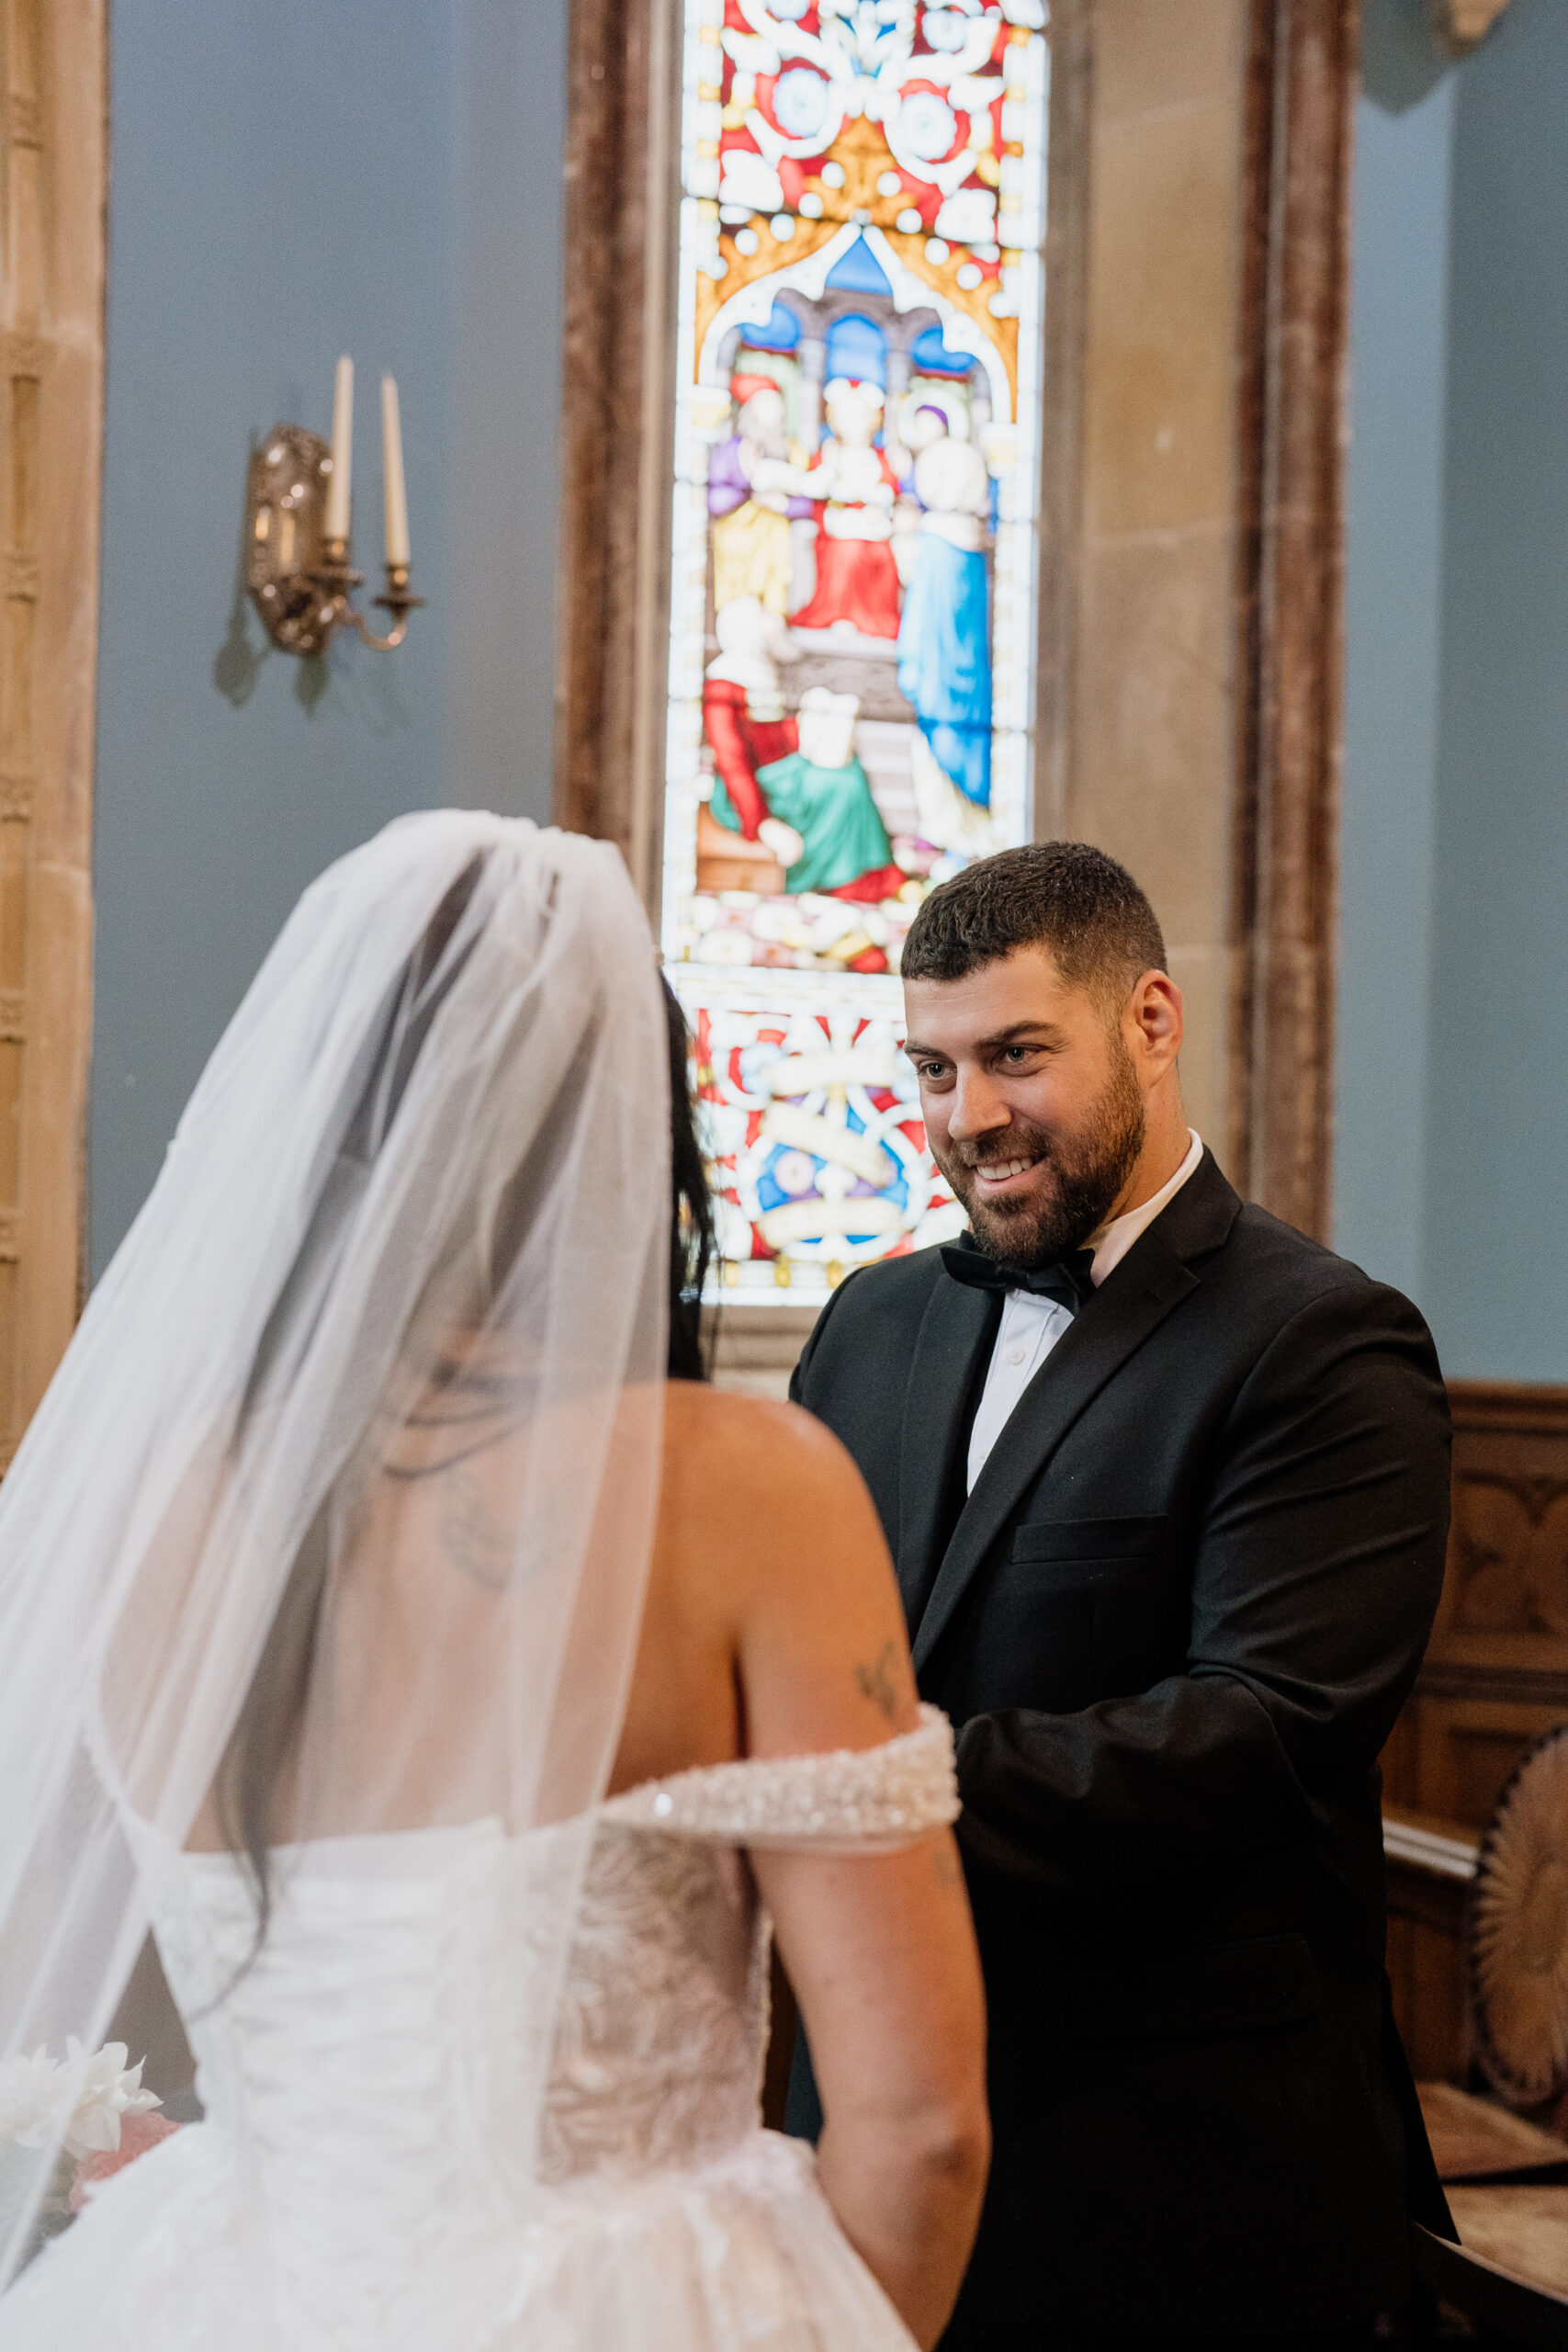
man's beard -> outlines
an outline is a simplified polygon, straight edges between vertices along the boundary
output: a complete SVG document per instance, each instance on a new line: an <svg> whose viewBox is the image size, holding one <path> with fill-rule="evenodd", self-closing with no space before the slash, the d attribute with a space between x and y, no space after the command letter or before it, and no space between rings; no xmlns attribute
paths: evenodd
<svg viewBox="0 0 1568 2352"><path fill-rule="evenodd" d="M1108 1081L1078 1126L1069 1134L1051 1130L1016 1114L1004 1132L932 1153L967 1215L976 1241L992 1258L1027 1270L1053 1265L1080 1247L1103 1224L1138 1160L1146 1135L1146 1108L1128 1054L1116 1038ZM1014 1159L1043 1157L1047 1192L1024 1197L984 1200L975 1181L975 1168Z"/></svg>

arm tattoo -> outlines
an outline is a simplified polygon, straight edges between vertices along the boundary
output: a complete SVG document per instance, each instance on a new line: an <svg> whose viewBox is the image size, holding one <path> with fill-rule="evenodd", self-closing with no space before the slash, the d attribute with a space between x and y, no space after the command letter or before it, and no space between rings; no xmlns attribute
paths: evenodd
<svg viewBox="0 0 1568 2352"><path fill-rule="evenodd" d="M515 1536L498 1522L489 1507L482 1487L468 1470L460 1465L448 1469L441 1519L441 1534L446 1556L459 1570L486 1590L497 1594L504 1590L514 1565Z"/></svg>
<svg viewBox="0 0 1568 2352"><path fill-rule="evenodd" d="M897 1712L898 1697L890 1670L897 1659L897 1645L890 1638L885 1645L873 1665L858 1664L854 1669L855 1681L860 1692L878 1706L890 1722Z"/></svg>

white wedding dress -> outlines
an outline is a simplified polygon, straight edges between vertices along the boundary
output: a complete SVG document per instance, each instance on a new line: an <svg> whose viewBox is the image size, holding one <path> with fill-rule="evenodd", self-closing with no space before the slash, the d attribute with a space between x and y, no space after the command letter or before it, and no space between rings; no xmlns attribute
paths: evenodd
<svg viewBox="0 0 1568 2352"><path fill-rule="evenodd" d="M956 1809L950 1727L929 1708L920 1728L869 1751L729 1764L646 1784L601 1806L584 1889L559 1884L570 1835L547 1828L508 1840L496 1824L325 1840L280 1852L276 1906L254 1964L254 1909L237 1865L228 1855L160 1852L139 1832L162 1958L197 2056L204 2116L109 2179L0 2301L3 2352L909 2352L906 2327L837 2224L816 2180L812 2149L761 2128L760 2088L768 2025L768 1924L744 1857L747 1847L885 1851L953 1818ZM530 1950L530 1924L581 1900L559 2007ZM530 2114L528 2018L556 2018L538 2146L517 2120Z"/></svg>

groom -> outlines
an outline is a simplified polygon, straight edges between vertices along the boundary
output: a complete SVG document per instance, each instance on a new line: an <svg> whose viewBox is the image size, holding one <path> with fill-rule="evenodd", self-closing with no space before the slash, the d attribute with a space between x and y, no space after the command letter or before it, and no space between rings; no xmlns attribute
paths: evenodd
<svg viewBox="0 0 1568 2352"><path fill-rule="evenodd" d="M1131 876L1093 847L1048 842L980 861L927 898L902 954L908 1040L932 1153L970 1219L958 1243L868 1267L837 1290L803 1353L792 1393L848 1444L874 1496L899 1573L921 1690L957 1727L964 1851L990 2001L994 2170L975 2256L943 2352L1218 2336L1356 2344L1407 2301L1407 2221L1449 2224L1386 2000L1378 1753L1415 1679L1441 1587L1449 1498L1449 1412L1431 1338L1408 1301L1238 1196L1185 1118L1177 1074L1183 1013L1152 907ZM808 2132L818 2110L803 2049L792 2090L791 2126Z"/></svg>

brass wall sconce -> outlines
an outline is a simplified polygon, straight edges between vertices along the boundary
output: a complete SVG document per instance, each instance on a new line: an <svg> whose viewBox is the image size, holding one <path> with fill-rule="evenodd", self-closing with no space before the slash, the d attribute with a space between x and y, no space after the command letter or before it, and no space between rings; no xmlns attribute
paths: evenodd
<svg viewBox="0 0 1568 2352"><path fill-rule="evenodd" d="M247 491L248 585L251 597L274 644L300 656L321 655L340 627L352 626L369 648L388 651L403 643L410 612L426 601L412 592L401 441L396 383L389 375L382 379L386 524L386 590L374 603L390 612L393 627L383 636L373 631L351 598L366 575L353 568L350 524L353 365L346 356L339 360L332 444L295 424L276 424L250 459Z"/></svg>
<svg viewBox="0 0 1568 2352"><path fill-rule="evenodd" d="M1507 0L1428 0L1428 11L1437 45L1449 55L1460 56L1469 53L1485 38L1507 4Z"/></svg>

